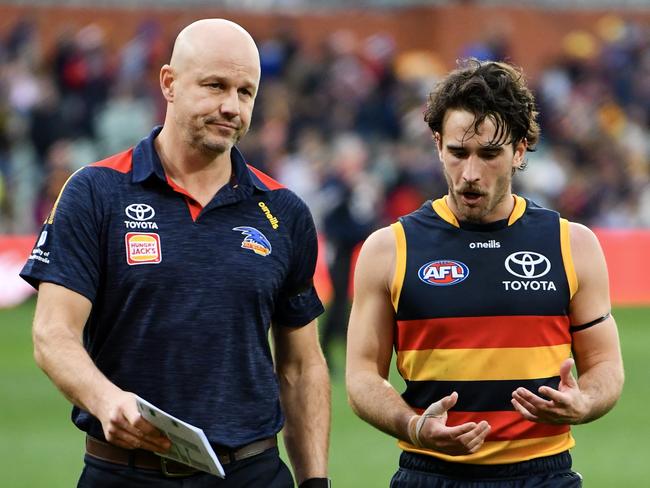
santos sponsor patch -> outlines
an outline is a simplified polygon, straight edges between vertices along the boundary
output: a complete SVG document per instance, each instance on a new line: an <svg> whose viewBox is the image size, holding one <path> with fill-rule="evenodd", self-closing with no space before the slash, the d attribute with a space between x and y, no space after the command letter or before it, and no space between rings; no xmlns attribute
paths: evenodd
<svg viewBox="0 0 650 488"><path fill-rule="evenodd" d="M445 286L454 285L463 281L469 276L469 269L464 263L452 260L437 260L425 264L419 269L418 274L420 280L429 285L438 286Z"/></svg>
<svg viewBox="0 0 650 488"><path fill-rule="evenodd" d="M130 232L125 235L125 239L127 263L130 265L149 264L156 264L160 263L162 258L161 253L161 245L160 236L155 233L136 233Z"/></svg>

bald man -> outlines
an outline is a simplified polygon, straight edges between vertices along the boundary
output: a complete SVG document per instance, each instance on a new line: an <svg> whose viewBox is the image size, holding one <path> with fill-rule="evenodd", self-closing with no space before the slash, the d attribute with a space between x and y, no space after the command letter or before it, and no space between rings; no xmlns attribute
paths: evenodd
<svg viewBox="0 0 650 488"><path fill-rule="evenodd" d="M251 36L241 26L222 19L204 19L187 26L177 37L170 62L160 70L160 87L168 105L164 123L133 148L81 169L66 183L49 216L21 275L39 290L33 332L35 361L73 404L72 420L86 435L85 465L78 487L294 487L292 473L278 456L276 437L281 429L297 483L304 488L326 487L330 400L328 370L317 339L316 318L324 311L312 283L317 251L316 234L309 210L297 196L247 163L235 145L248 130L260 80L259 54ZM135 395L204 430L225 470L225 480L174 462L162 461L155 453L168 450L172 442L139 415ZM273 352L268 340L270 330L273 336Z"/></svg>

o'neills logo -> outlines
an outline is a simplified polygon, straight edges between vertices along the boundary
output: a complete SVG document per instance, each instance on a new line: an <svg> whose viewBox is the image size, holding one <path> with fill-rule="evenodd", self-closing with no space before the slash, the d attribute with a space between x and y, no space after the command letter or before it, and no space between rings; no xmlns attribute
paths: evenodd
<svg viewBox="0 0 650 488"><path fill-rule="evenodd" d="M156 264L160 263L162 258L161 253L161 247L160 236L155 233L128 233L125 235L126 255L128 265L152 264Z"/></svg>
<svg viewBox="0 0 650 488"><path fill-rule="evenodd" d="M277 230L279 226L279 220L271 214L270 210L267 205L263 202L259 201L258 205L262 210L269 221L271 225L274 230Z"/></svg>
<svg viewBox="0 0 650 488"><path fill-rule="evenodd" d="M490 239L489 241L470 242L469 247L471 249L497 249L501 247L501 246L500 242L494 239Z"/></svg>

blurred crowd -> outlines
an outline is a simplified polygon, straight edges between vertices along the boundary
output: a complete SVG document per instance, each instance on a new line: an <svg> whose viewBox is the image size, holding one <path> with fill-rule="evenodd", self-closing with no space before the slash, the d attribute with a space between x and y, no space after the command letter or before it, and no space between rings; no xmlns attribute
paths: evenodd
<svg viewBox="0 0 650 488"><path fill-rule="evenodd" d="M431 53L397 53L392 38L380 33L361 40L350 31L333 32L317 52L306 53L293 31L279 27L273 38L258 39L262 60L263 78L251 132L241 144L247 159L297 192L310 205L319 227L334 247L352 248L373 229L415 208L425 199L445 192L445 183L422 113L428 92L447 68ZM110 48L103 30L96 24L60 33L56 46L44 53L34 24L25 19L0 32L0 233L32 233L39 227L68 175L79 167L134 144L162 119L164 110L157 83L158 68L167 59L172 41L155 21L144 22L125 45ZM543 136L538 151L529 155L529 168L517 176L515 190L563 213L567 218L597 226L622 227L650 227L650 28L609 16L600 21L592 33L575 32L564 38L564 54L531 81L539 102ZM459 56L509 60L508 38L496 34L462 45Z"/></svg>
<svg viewBox="0 0 650 488"><path fill-rule="evenodd" d="M274 37L258 40L262 58L263 80L250 135L243 140L242 149L249 160L297 192L310 205L320 229L334 248L349 249L365 237L371 230L417 207L423 200L445 192L445 183L422 113L426 97L437 78L447 70L433 53L397 53L392 38L380 33L361 40L350 31L333 32L316 53L306 53L292 30L279 28ZM105 33L97 24L61 33L53 49L44 53L34 23L22 19L0 34L0 233L30 233L36 231L69 174L81 166L133 145L163 118L163 107L157 84L158 67L168 58L171 41L154 21L144 22L125 45L110 48ZM576 31L563 40L565 53L530 83L535 88L540 107L543 138L538 150L529 156L529 169L517 176L515 190L563 213L568 218L591 225L615 227L650 227L650 28L611 16L603 18L591 33ZM497 35L473 40L459 50L459 56L473 56L483 59L509 59L508 39Z"/></svg>

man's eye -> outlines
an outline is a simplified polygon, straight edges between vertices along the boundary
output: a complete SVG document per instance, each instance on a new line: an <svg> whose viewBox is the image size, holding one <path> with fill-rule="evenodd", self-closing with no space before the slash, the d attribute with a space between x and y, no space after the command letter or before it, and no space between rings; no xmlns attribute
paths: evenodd
<svg viewBox="0 0 650 488"><path fill-rule="evenodd" d="M488 152L490 153L486 153L483 155L483 159L490 160L495 159L500 154L497 152Z"/></svg>

